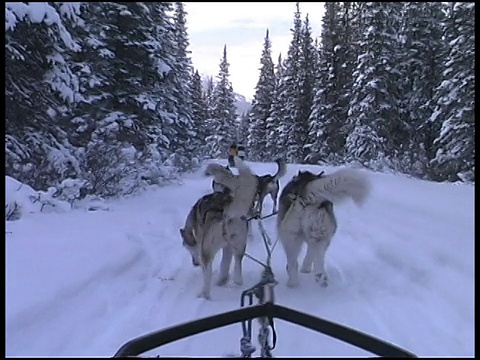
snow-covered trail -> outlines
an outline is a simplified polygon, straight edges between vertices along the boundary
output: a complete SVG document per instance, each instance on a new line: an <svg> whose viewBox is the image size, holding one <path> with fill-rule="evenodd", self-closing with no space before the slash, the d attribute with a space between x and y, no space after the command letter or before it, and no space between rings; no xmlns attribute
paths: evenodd
<svg viewBox="0 0 480 360"><path fill-rule="evenodd" d="M184 179L184 185L171 185L134 198L116 201L110 212L53 214L45 214L27 219L38 235L38 248L29 251L44 251L48 267L57 262L62 285L54 292L42 294L34 307L8 301L9 295L35 296L42 291L41 274L37 274L39 284L32 288L28 278L16 287L7 287L7 356L112 356L123 343L133 338L164 327L238 308L241 291L256 284L262 268L246 257L244 261L244 285L213 286L211 302L196 297L201 285L201 270L192 267L189 254L183 249L178 231L193 203L202 195L209 192L211 179L192 174ZM277 303L343 324L391 342L419 355L432 356L473 356L474 300L473 187L437 184L397 176L371 173L374 187L370 200L360 210L349 202L336 206L339 229L327 253L326 265L330 280L328 288L320 288L309 274L300 274L300 287L292 290L286 286L285 258L280 243L275 250L272 265L279 284L275 289ZM309 330L277 320L278 345L274 351L275 356L371 356L367 352ZM171 343L147 355L219 356L239 353L241 326L237 324ZM89 265L89 252L78 254L78 264L61 264L62 253L70 251L67 238L80 235L86 243L93 243L91 251L105 260ZM266 254L257 226L253 223L254 239L248 244L247 252L262 261ZM68 282L67 266L85 267L85 278ZM260 174L275 172L275 164L251 164L253 170ZM302 167L320 171L318 167L293 165L281 182L282 186ZM264 220L264 225L271 238L276 240L275 217ZM24 229L20 223L13 222L6 228L21 240ZM52 234L65 240L62 250L56 242L46 252L44 247ZM57 337L52 338L47 330L62 323ZM272 201L267 197L263 214L271 212ZM18 258L28 263L28 256L12 248ZM215 262L215 276L219 260L219 254ZM9 270L13 277L14 266L10 264ZM453 330L459 336L451 337Z"/></svg>

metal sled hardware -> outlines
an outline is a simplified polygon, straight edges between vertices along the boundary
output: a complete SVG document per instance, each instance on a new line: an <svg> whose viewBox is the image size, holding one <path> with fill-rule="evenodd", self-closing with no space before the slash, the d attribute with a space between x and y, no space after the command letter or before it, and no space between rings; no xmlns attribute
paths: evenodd
<svg viewBox="0 0 480 360"><path fill-rule="evenodd" d="M265 304L250 306L184 323L135 338L122 345L113 357L138 356L143 353L169 343L204 332L233 324L258 318L277 318L315 331L345 342L382 357L417 358L415 354L389 343L351 328L317 317L273 303L265 303Z"/></svg>

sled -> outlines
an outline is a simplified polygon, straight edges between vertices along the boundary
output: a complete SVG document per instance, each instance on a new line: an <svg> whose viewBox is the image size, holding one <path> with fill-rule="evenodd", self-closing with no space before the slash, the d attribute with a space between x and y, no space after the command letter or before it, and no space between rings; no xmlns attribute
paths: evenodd
<svg viewBox="0 0 480 360"><path fill-rule="evenodd" d="M251 357L257 349L251 344L252 336L252 319L259 319L260 329L258 338L260 347L260 357L273 357L272 351L276 345L277 337L273 319L280 319L332 337L382 357L411 358L416 358L416 355L404 349L385 341L354 329L325 319L307 314L290 308L275 304L273 300L273 287L277 284L268 265L263 274L261 281L253 287L242 292L241 305L240 309L226 312L176 325L135 338L122 345L113 357L133 357L175 341L232 324L241 323L243 335L240 341L241 355L235 357ZM273 335L273 346L269 345L269 334L271 328ZM261 304L253 305L253 296L256 296ZM245 298L250 299L249 306L245 306Z"/></svg>
<svg viewBox="0 0 480 360"><path fill-rule="evenodd" d="M272 243L262 224L262 219L276 214L272 214L264 217L257 218L267 253L267 260L265 264L260 261L256 261L263 266L260 281L250 288L242 292L240 304L242 308L187 322L163 329L135 338L122 345L113 357L134 357L172 342L186 338L191 336L237 323L241 323L242 333L240 340L240 355L234 357L248 358L253 357L272 358L277 339L277 335L273 319L280 319L309 329L347 343L381 357L416 358L416 355L393 344L347 326L276 304L274 300L274 288L278 283L270 266L273 247L268 244ZM259 344L260 356L251 356L258 350L252 343L252 319L257 319L260 327L257 339ZM253 305L256 297L258 305ZM273 344L270 346L270 338Z"/></svg>

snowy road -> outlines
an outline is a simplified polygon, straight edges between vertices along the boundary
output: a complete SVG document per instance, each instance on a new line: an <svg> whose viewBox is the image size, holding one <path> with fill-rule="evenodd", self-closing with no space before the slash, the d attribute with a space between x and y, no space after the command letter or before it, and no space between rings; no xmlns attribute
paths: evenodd
<svg viewBox="0 0 480 360"><path fill-rule="evenodd" d="M77 210L61 214L33 214L19 221L7 222L6 251L6 356L112 356L121 345L130 339L164 327L238 308L241 291L258 282L261 267L248 259L244 259L244 285L213 286L211 301L197 298L201 280L200 269L192 267L189 255L182 247L178 230L183 224L191 205L201 196L210 191L210 179L194 174L184 179L184 184L165 187L134 197L110 202L111 211L88 212ZM330 279L329 287L321 289L310 274L301 274L299 288L291 289L286 286L285 257L279 244L275 250L272 265L279 284L276 288L276 303L343 324L391 342L421 356L474 356L474 187L469 185L439 184L392 175L371 173L374 193L362 209L349 202L337 206L338 231L327 253L326 264ZM372 356L369 353L315 332L279 320L275 323L279 340L273 356ZM241 326L237 324L166 345L147 355L220 356L239 353ZM263 261L266 255L258 230L254 223L254 239L248 244L247 253ZM275 165L255 163L251 167L259 174L274 173ZM264 220L266 231L275 240L275 217ZM291 165L282 185L301 168L320 169L313 166ZM268 197L263 211L268 214L272 205Z"/></svg>

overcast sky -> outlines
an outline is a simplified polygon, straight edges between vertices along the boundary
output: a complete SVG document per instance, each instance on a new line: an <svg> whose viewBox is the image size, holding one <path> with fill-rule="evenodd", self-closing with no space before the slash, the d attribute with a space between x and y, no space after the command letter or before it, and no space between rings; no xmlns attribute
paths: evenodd
<svg viewBox="0 0 480 360"><path fill-rule="evenodd" d="M193 65L202 74L208 74L215 77L218 73L220 61L223 55L223 45L227 44L227 59L230 65L229 72L234 91L245 96L250 101L253 97L259 74L260 62L266 30L269 29L272 46L272 59L276 65L280 51L285 59L292 36L290 30L293 26L293 20L295 9L295 2L257 3L247 2L191 3L184 3L187 14L187 28ZM321 32L321 21L324 12L323 3L319 2L313 3L300 3L300 9L303 21L308 12L313 38L319 37Z"/></svg>

